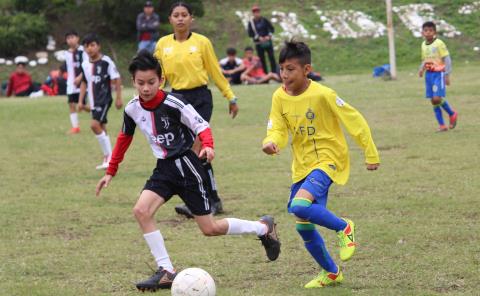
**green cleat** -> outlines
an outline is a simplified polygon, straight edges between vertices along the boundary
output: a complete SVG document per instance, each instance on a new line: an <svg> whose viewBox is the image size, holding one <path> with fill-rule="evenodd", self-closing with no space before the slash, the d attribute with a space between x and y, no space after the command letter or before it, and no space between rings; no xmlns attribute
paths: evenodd
<svg viewBox="0 0 480 296"><path fill-rule="evenodd" d="M337 273L338 274L336 274L322 270L318 275L318 276L306 284L304 287L308 289L313 288L321 288L327 286L333 286L339 284L343 281L343 273L342 273L339 268Z"/></svg>
<svg viewBox="0 0 480 296"><path fill-rule="evenodd" d="M353 255L355 251L356 247L355 239L354 236L355 228L355 224L351 220L343 218L347 223L347 225L345 229L336 233L339 241L340 251L340 258L342 261L346 261L350 259Z"/></svg>

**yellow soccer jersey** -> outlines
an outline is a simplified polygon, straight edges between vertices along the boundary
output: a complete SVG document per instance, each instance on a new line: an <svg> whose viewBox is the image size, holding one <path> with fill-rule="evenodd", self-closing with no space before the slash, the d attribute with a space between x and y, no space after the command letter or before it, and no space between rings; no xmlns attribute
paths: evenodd
<svg viewBox="0 0 480 296"><path fill-rule="evenodd" d="M267 135L262 144L272 142L282 148L288 144L288 134L291 134L291 144L293 152L292 177L294 184L302 179L315 169L322 169L336 184L344 184L348 181L350 167L348 147L340 123L342 123L346 130L365 151L366 163L372 164L379 163L379 156L368 125L365 119L358 111L338 97L335 91L310 80L310 85L303 94L296 96L291 96L281 87L273 94L271 111L267 129Z"/></svg>
<svg viewBox="0 0 480 296"><path fill-rule="evenodd" d="M209 39L202 35L192 32L188 39L182 42L176 41L173 34L162 37L157 43L154 55L160 62L162 66L162 74L174 89L190 89L202 86L208 84L208 75L212 78L224 97L229 100L234 98L235 96L228 82L221 72L218 61L211 43Z"/></svg>
<svg viewBox="0 0 480 296"><path fill-rule="evenodd" d="M427 44L426 41L423 42L421 47L422 59L425 69L431 71L437 72L441 72L445 70L445 65L443 59L450 54L444 42L439 39L435 39L431 44Z"/></svg>

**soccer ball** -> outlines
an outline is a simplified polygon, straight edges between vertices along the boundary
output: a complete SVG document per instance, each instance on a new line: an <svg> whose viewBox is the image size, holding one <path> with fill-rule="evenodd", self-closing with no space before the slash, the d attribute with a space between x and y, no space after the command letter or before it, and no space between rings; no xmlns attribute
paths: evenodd
<svg viewBox="0 0 480 296"><path fill-rule="evenodd" d="M176 275L176 276L172 284L171 291L172 296L216 296L216 288L215 283L213 279L208 272L202 269L198 268L187 268Z"/></svg>

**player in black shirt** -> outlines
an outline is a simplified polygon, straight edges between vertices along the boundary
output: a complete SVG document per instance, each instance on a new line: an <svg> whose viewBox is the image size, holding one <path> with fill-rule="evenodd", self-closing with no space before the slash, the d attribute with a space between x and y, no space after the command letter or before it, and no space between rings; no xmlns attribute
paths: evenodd
<svg viewBox="0 0 480 296"><path fill-rule="evenodd" d="M115 84L116 99L114 104L118 110L123 106L121 95L121 82L120 75L115 65L111 59L101 53L100 41L96 34L91 33L86 35L83 42L84 47L89 57L89 60L83 60L82 67L83 80L80 87L80 93L78 107L80 110L85 109L90 111L92 115L91 128L95 135L100 145L103 152L103 162L95 168L98 170L107 169L112 153L110 139L106 131L107 117L107 113L112 103L111 82ZM89 99L89 108L84 108L84 99L87 91Z"/></svg>
<svg viewBox="0 0 480 296"><path fill-rule="evenodd" d="M142 131L150 145L154 155L158 160L152 175L147 181L133 210L135 216L158 266L156 273L148 279L136 285L139 290L155 290L170 287L176 274L167 252L163 238L156 225L154 216L157 210L175 194L179 195L193 214L196 222L204 235L209 236L244 234L256 234L260 239L270 260L276 260L280 252L280 243L277 236L273 216L262 216L259 221L252 221L230 218L215 220L212 215L206 176L199 158L205 158L209 163L214 157L214 144L209 125L189 103L177 94L171 94L159 89L161 78L161 68L158 62L148 51L144 50L135 57L129 67L135 87L139 94L126 105L123 126L118 137L106 175L97 184L96 191L97 197L103 188L109 185L132 140L136 125ZM198 157L191 149L196 136L200 139L202 146Z"/></svg>

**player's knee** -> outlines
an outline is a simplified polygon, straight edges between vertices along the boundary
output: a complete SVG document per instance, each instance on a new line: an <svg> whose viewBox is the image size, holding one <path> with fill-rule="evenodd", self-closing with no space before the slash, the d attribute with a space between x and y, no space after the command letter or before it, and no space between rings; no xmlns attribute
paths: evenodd
<svg viewBox="0 0 480 296"><path fill-rule="evenodd" d="M431 101L432 105L436 105L441 104L442 100L442 98L438 97L433 97Z"/></svg>
<svg viewBox="0 0 480 296"><path fill-rule="evenodd" d="M311 203L311 201L307 199L303 198L294 198L290 206L290 213L294 214L297 217L301 219L308 220L310 215L309 214Z"/></svg>
<svg viewBox="0 0 480 296"><path fill-rule="evenodd" d="M133 209L133 213L136 219L139 220L143 220L150 217L150 215L149 211L147 207L139 206L136 205Z"/></svg>

